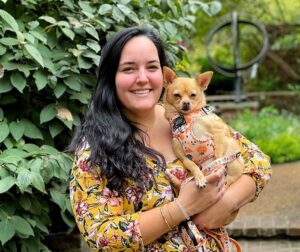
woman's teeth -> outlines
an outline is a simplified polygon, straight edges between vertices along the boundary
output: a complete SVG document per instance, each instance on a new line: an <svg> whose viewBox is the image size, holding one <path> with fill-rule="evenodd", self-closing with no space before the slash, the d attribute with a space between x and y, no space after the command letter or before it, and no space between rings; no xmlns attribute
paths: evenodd
<svg viewBox="0 0 300 252"><path fill-rule="evenodd" d="M131 91L135 94L146 94L150 92L150 89L145 89L143 90L137 90Z"/></svg>

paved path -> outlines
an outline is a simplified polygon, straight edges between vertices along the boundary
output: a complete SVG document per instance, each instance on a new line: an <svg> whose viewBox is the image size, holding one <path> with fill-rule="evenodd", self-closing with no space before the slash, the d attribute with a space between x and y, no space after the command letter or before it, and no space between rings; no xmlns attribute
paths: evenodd
<svg viewBox="0 0 300 252"><path fill-rule="evenodd" d="M261 252L265 251L286 252L293 252L300 251L300 161L282 165L273 165L273 175L271 180L256 201L247 205L241 209L238 217L228 228L229 233L237 239L242 244L243 252Z"/></svg>

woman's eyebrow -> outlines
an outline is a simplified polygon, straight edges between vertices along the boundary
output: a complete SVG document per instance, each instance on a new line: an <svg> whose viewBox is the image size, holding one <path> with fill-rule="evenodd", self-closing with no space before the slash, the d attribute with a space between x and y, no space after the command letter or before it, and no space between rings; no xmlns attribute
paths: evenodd
<svg viewBox="0 0 300 252"><path fill-rule="evenodd" d="M128 61L126 62L122 62L121 61L120 66L125 65L131 65L136 63L132 61Z"/></svg>
<svg viewBox="0 0 300 252"><path fill-rule="evenodd" d="M122 62L121 61L120 66L127 65L132 65L137 63L133 61L124 61L126 62ZM159 60L158 60L154 59L156 60L151 60L147 62L147 64L158 63L159 63Z"/></svg>

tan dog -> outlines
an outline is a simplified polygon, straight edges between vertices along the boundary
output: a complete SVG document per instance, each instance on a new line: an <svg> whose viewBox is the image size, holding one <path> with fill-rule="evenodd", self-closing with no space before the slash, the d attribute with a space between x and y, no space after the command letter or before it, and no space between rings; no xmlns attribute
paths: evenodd
<svg viewBox="0 0 300 252"><path fill-rule="evenodd" d="M177 77L175 73L168 67L164 67L163 71L165 92L164 96L165 116L172 124L173 136L173 146L176 156L182 161L184 165L194 176L197 184L200 188L206 186L206 179L204 173L209 173L220 160L227 164L227 174L226 181L228 186L241 175L244 167L244 161L239 155L241 150L237 141L230 134L230 127L213 114L205 112L206 101L204 93L212 77L213 72L206 72L197 76L196 78ZM211 163L217 159L216 163ZM230 161L229 157L233 157ZM203 171L198 168L201 167Z"/></svg>

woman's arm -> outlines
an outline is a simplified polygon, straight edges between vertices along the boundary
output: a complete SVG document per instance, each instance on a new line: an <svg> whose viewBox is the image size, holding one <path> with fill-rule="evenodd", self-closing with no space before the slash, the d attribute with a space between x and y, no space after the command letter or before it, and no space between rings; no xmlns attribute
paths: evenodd
<svg viewBox="0 0 300 252"><path fill-rule="evenodd" d="M199 189L194 180L188 182L182 186L177 200L164 205L161 207L152 209L141 213L140 218L140 228L143 238L144 244L148 244L156 240L181 222L186 219L185 214L192 216L200 211L200 212L214 205L223 195L225 191L225 169L221 169L207 176L207 184L205 188ZM181 206L184 210L182 211Z"/></svg>
<svg viewBox="0 0 300 252"><path fill-rule="evenodd" d="M214 228L220 226L230 214L246 204L256 199L259 194L271 177L272 171L269 157L262 152L258 147L236 131L232 130L232 136L238 141L241 148L245 166L243 175L226 190L223 197L213 206L205 211L194 217L193 221L198 224L199 228L207 227L208 228Z"/></svg>
<svg viewBox="0 0 300 252"><path fill-rule="evenodd" d="M106 186L106 180L100 177L98 169L90 167L87 161L90 154L90 151L84 151L76 155L72 169L70 185L70 195L74 216L79 230L90 247L98 249L109 248L115 251L124 251L124 248L131 248L137 250L143 250L143 242L139 227L140 212L132 213L124 213L123 209L124 203L124 199L117 192L109 190Z"/></svg>
<svg viewBox="0 0 300 252"><path fill-rule="evenodd" d="M121 197L117 192L109 190L106 186L106 180L99 175L99 171L89 166L87 162L90 152L86 150L75 158L71 176L70 188L71 202L75 218L78 228L90 247L99 249L106 248L113 249L113 251L122 251L126 248L143 251L144 246L156 240L166 233L170 231L169 226L173 228L186 218L178 206L174 201L168 203L145 211L135 211L133 205L131 211L125 196ZM179 194L178 199L189 215L191 216L213 205L221 198L224 193L224 168L208 176L208 185L203 189L199 190L194 181L186 183Z"/></svg>
<svg viewBox="0 0 300 252"><path fill-rule="evenodd" d="M222 225L230 214L237 210L246 204L254 199L256 191L256 186L254 180L248 175L244 174L228 188L226 190L222 198L213 206L197 215L193 219L194 223L196 223L199 229L207 228L211 229L216 228Z"/></svg>

